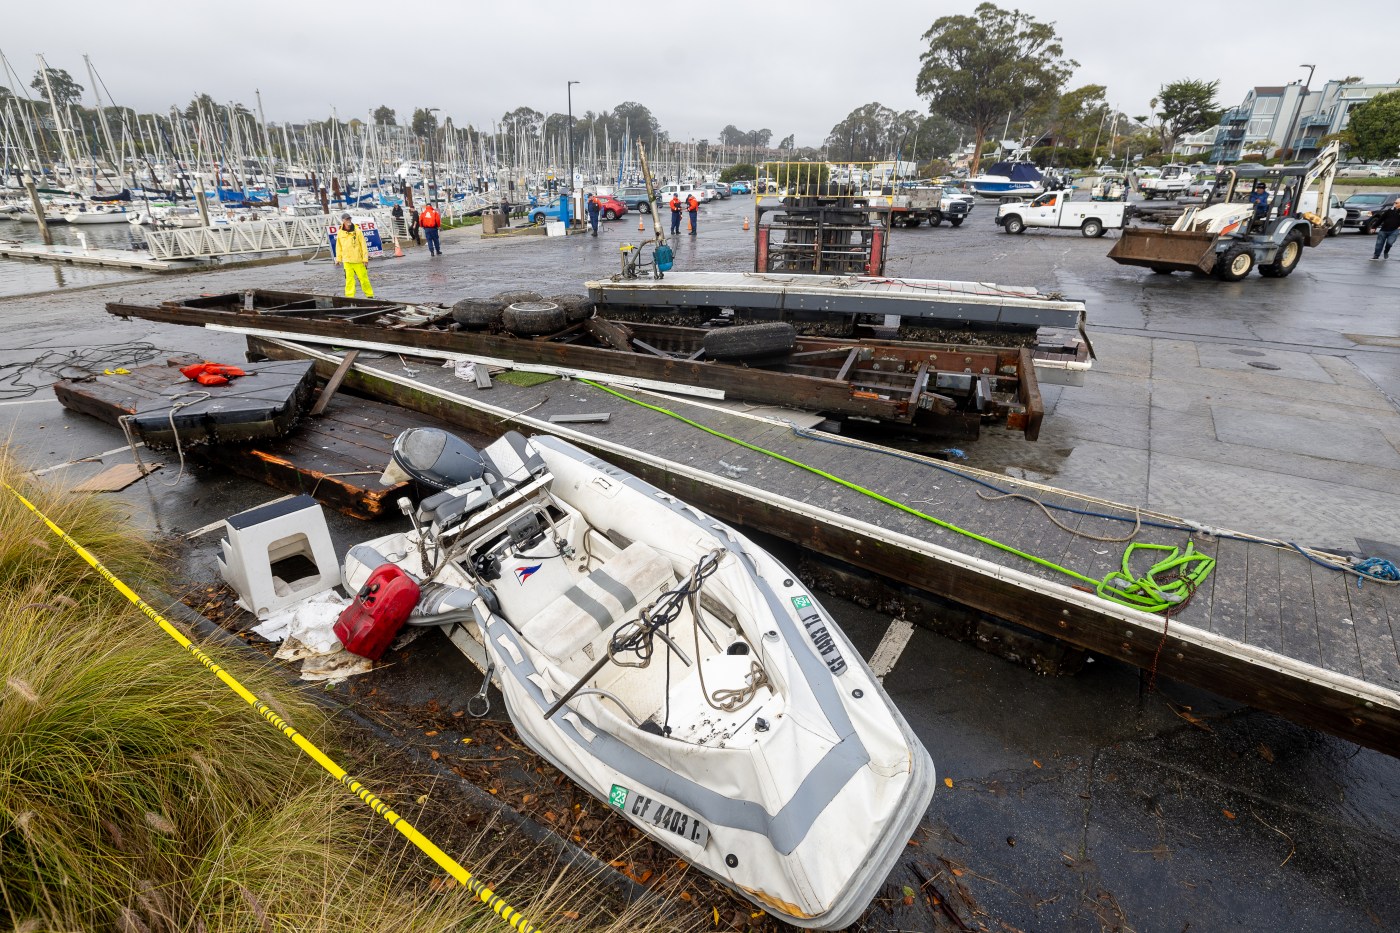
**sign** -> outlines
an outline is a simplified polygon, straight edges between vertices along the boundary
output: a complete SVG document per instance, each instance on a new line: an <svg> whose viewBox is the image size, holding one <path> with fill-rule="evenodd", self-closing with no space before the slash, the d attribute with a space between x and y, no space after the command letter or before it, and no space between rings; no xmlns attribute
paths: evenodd
<svg viewBox="0 0 1400 933"><path fill-rule="evenodd" d="M352 220L361 230L365 237L370 258L383 258L382 239L374 218L370 216L356 217L352 215ZM336 253L336 238L341 225L328 225L328 233L330 246L333 258Z"/></svg>
<svg viewBox="0 0 1400 933"><path fill-rule="evenodd" d="M608 803L619 810L632 816L638 821L657 829L664 829L681 839L697 845L702 849L707 845L710 834L707 826L692 815L619 785L612 785Z"/></svg>
<svg viewBox="0 0 1400 933"><path fill-rule="evenodd" d="M573 179L573 183L575 187L581 187L583 184L583 176L581 172L576 172Z"/></svg>
<svg viewBox="0 0 1400 933"><path fill-rule="evenodd" d="M824 621L810 597L804 595L791 597L791 602L811 641L832 674L839 676L846 671L847 665L834 639L826 627Z"/></svg>

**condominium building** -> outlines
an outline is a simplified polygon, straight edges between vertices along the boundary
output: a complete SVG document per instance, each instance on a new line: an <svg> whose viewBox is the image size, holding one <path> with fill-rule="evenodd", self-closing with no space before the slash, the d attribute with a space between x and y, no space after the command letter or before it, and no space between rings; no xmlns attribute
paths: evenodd
<svg viewBox="0 0 1400 933"><path fill-rule="evenodd" d="M1348 83L1332 79L1316 90L1311 90L1298 81L1282 86L1257 86L1248 92L1241 104L1222 113L1211 156L1216 163L1235 162L1251 152L1259 151L1268 158L1283 149L1292 149L1295 159L1310 159L1322 148L1322 138L1345 129L1355 107L1381 94L1400 90L1400 83Z"/></svg>

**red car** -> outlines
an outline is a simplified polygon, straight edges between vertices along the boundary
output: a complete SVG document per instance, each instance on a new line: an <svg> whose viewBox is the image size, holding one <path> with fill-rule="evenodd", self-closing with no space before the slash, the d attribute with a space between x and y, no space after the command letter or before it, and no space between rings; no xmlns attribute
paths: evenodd
<svg viewBox="0 0 1400 933"><path fill-rule="evenodd" d="M627 213L627 208L623 203L608 195L598 195L597 198L600 204L601 210L601 216L606 220L614 220L626 213Z"/></svg>

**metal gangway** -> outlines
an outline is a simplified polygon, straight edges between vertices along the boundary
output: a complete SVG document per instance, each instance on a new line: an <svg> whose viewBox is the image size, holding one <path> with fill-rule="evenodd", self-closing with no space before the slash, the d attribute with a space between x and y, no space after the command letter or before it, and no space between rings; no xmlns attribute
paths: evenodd
<svg viewBox="0 0 1400 933"><path fill-rule="evenodd" d="M228 256L329 248L329 236L331 229L339 224L339 215L288 216L265 220L231 221L210 226L151 231L144 233L152 258L159 260L189 260L210 259ZM368 213L380 230L388 234L390 217L373 211ZM358 218L365 216L365 212L355 209L353 213Z"/></svg>

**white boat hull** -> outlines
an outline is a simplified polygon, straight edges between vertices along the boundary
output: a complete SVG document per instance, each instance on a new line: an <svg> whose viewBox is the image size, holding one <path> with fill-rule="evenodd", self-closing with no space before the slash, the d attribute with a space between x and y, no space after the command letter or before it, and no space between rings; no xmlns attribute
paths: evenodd
<svg viewBox="0 0 1400 933"><path fill-rule="evenodd" d="M731 528L556 438L545 436L530 442L548 468L549 536L522 549L510 544L489 553L490 583L477 573L487 552L465 544L473 532L452 540L466 557L440 570L434 580L476 590L475 620L446 627L449 635L474 661L491 665L513 721L527 744L652 838L790 924L836 930L851 923L869 904L925 813L935 783L932 761L856 651L811 593L778 561ZM644 608L656 613L672 591L699 575L705 579L697 595L666 628L678 652L659 639L649 643L657 653L641 668L615 663L634 657L619 647ZM412 534L374 542L380 553L395 553L412 573L419 550ZM346 584L357 585L369 571L347 558ZM489 539L524 512L511 512L483 532ZM719 563L708 576L695 569L711 554ZM718 709L731 697L737 709Z"/></svg>

